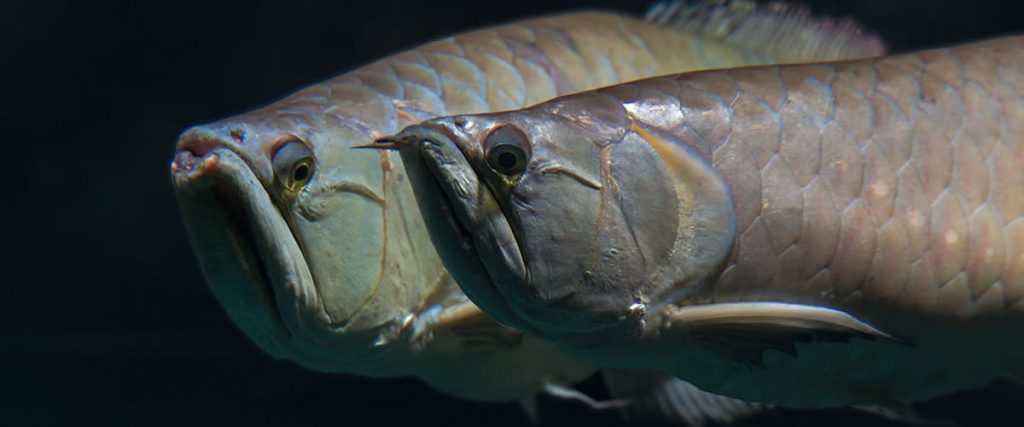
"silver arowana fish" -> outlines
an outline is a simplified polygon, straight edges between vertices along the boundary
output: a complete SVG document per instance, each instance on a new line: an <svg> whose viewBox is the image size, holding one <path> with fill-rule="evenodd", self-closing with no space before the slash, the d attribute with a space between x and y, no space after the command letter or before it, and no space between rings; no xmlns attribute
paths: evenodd
<svg viewBox="0 0 1024 427"><path fill-rule="evenodd" d="M186 224L206 279L231 319L268 354L317 370L383 377L416 376L443 392L477 400L513 400L532 395L546 382L571 384L591 374L595 369L549 344L500 325L481 313L459 290L432 246L399 157L383 153L348 149L417 121L443 115L521 108L563 94L644 77L701 68L879 55L884 48L875 37L862 35L852 23L812 20L805 12L776 5L765 9L744 1L660 8L646 21L608 13L585 12L530 20L448 38L387 58L303 90L269 106L242 115L191 128L181 135L171 171Z"/></svg>
<svg viewBox="0 0 1024 427"><path fill-rule="evenodd" d="M416 189L418 200L445 263L469 297L498 321L552 341L598 366L665 370L710 392L798 408L870 404L896 406L1019 373L1024 355L1024 92L1024 36L883 58L803 65L753 67L665 76L564 97L518 111L434 119L378 140L375 147L398 149Z"/></svg>

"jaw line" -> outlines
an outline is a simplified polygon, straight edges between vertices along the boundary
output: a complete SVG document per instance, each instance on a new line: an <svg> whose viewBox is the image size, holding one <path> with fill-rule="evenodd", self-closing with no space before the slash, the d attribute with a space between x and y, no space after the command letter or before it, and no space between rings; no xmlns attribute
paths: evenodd
<svg viewBox="0 0 1024 427"><path fill-rule="evenodd" d="M231 147L217 146L205 151L201 157L193 155L186 144L181 144L172 169L173 179L189 234L211 288L232 319L267 352L277 357L300 356L296 361L303 362L313 354L297 354L295 337L308 335L325 314L304 255L285 220L248 164ZM254 298L261 308L255 310L238 296ZM225 237L234 245L227 251L216 242ZM189 155L198 160L198 166L189 163ZM240 214L244 218L232 218L230 214ZM311 320L308 313L317 313Z"/></svg>
<svg viewBox="0 0 1024 427"><path fill-rule="evenodd" d="M441 216L432 221L435 225L430 227L432 239L438 249L450 253L442 258L459 264L447 266L466 295L498 322L532 333L536 332L511 307L494 279L495 272L487 268L488 264L480 251L474 231L489 226L482 220L476 227L468 215L479 214L481 204L473 202L471 198L461 198L455 194L459 187L458 177L454 175L471 175L476 182L470 182L463 190L473 197L481 190L500 208L489 187L480 184L479 175L469 160L469 156L443 124L428 123L405 130L402 134L415 135L415 141L403 145L399 150L414 185L419 187L416 192L418 202L430 207L424 211L426 216ZM461 248L451 248L452 233L460 240ZM472 256L476 261L470 265L459 259ZM459 173L449 176L444 171L457 168ZM501 209L501 221L508 225L507 217ZM512 233L515 250L519 250L518 241ZM515 253L519 263L524 262L521 253ZM464 204L468 209L457 209ZM480 281L486 282L486 286L481 286ZM454 149L442 150L446 146Z"/></svg>
<svg viewBox="0 0 1024 427"><path fill-rule="evenodd" d="M525 255L525 249L522 244L521 231L514 222L509 219L514 217L515 211L508 206L505 200L495 196L498 192L493 186L491 180L481 179L486 172L481 170L482 166L477 162L470 161L471 156L467 152L469 147L464 147L462 143L471 139L452 136L455 132L447 126L438 126L437 132L447 138L447 142L457 148L463 162L463 166L474 174L477 180L477 186L497 207L505 224L509 228L510 237L518 252L517 256L524 269L523 285L531 286L532 276ZM468 236L471 236L461 218L457 218ZM438 182L438 186L442 187L438 174L432 173L433 178ZM446 200L455 209L448 193L444 192ZM474 250L479 258L479 252L474 244ZM496 286L492 280L492 286ZM433 167L430 172L434 172Z"/></svg>

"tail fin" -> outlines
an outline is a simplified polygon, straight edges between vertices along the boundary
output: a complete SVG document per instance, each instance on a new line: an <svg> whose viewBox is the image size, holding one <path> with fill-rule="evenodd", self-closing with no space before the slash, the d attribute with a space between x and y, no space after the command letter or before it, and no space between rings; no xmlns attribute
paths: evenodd
<svg viewBox="0 0 1024 427"><path fill-rule="evenodd" d="M878 37L867 32L855 20L848 18L834 20L827 17L815 17L807 6L777 2L761 4L751 0L675 0L656 4L648 10L645 19L650 21L672 26L732 45L747 51L766 55L781 63L792 63L851 59L881 56L886 53L885 43Z"/></svg>

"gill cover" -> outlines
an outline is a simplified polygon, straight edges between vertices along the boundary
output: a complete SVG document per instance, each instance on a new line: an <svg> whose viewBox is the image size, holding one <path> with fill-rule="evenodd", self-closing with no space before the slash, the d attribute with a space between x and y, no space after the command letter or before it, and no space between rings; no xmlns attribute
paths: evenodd
<svg viewBox="0 0 1024 427"><path fill-rule="evenodd" d="M545 109L552 112L547 122L562 123L556 128L533 121L519 123L530 137L535 159L527 171L499 200L505 200L526 259L536 303L530 317L547 329L561 330L562 340L586 347L635 337L644 331L647 315L697 289L726 260L735 234L735 220L728 186L706 158L684 142L667 139L633 125L617 102L595 94L552 104ZM515 123L519 117L510 115L506 120Z"/></svg>
<svg viewBox="0 0 1024 427"><path fill-rule="evenodd" d="M368 304L370 298L389 298L394 295L379 291L385 260L385 205L382 191L384 176L379 159L375 159L368 153L345 150L361 135L347 135L345 128L334 127L303 136L313 149L317 168L304 187L292 193L285 188L282 209L286 211L293 232L302 245L324 302L324 308L333 326L358 329L386 321L378 314L365 311L393 307L394 304ZM278 177L277 182L296 182L295 176L301 163L287 168ZM285 155L286 145L277 150L277 156Z"/></svg>

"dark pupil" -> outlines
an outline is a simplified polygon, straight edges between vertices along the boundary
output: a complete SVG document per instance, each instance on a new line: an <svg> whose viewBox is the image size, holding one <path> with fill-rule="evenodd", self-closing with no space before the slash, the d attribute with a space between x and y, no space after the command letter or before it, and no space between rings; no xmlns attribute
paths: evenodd
<svg viewBox="0 0 1024 427"><path fill-rule="evenodd" d="M301 181L305 180L308 176L309 170L308 165L302 164L295 168L293 174L293 179L296 181Z"/></svg>
<svg viewBox="0 0 1024 427"><path fill-rule="evenodd" d="M498 154L497 163L500 168L508 170L514 168L518 162L518 158L513 152L505 151Z"/></svg>

